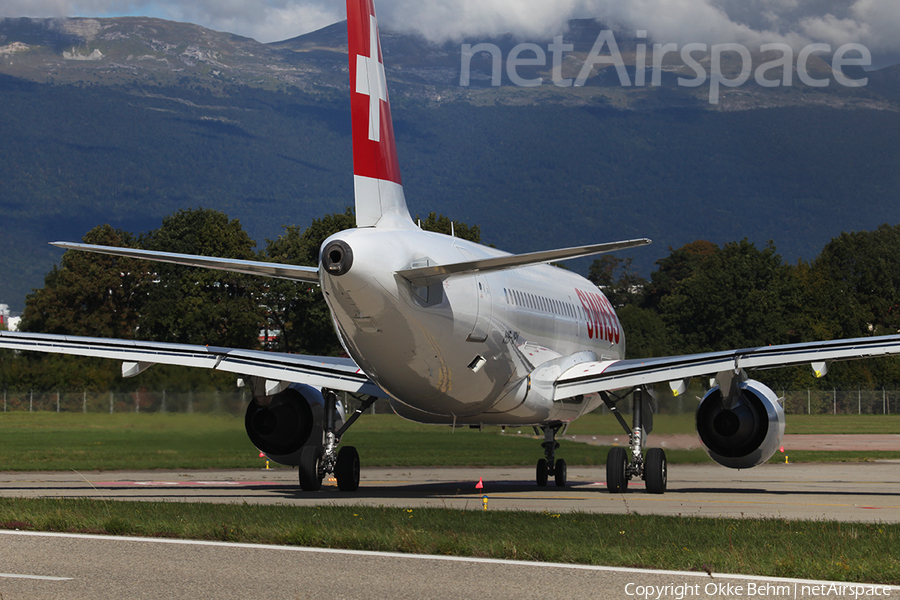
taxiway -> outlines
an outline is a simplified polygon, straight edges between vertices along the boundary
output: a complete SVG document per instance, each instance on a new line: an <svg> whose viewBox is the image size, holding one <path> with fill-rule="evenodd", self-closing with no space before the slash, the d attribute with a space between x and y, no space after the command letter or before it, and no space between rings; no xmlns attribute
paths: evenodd
<svg viewBox="0 0 900 600"><path fill-rule="evenodd" d="M569 486L538 488L534 483L534 469L522 467L463 468L363 468L360 489L355 493L338 492L334 482L326 480L322 492L304 493L298 489L296 471L288 468L229 471L191 471L0 473L0 497L86 497L113 500L155 500L193 502L248 503L304 506L321 504L414 507L447 507L482 511L482 496L488 496L488 510L571 511L619 514L628 513L749 518L817 519L866 522L900 522L900 461L877 461L865 463L768 464L751 470L734 471L715 465L670 465L668 493L659 496L646 493L642 482L631 482L627 494L610 494L605 490L603 467L569 467ZM485 488L475 489L480 478Z"/></svg>

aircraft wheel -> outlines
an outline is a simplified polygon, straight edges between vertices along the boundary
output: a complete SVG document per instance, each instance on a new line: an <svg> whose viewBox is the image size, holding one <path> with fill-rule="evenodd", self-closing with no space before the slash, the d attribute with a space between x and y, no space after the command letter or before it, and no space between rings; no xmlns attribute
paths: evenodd
<svg viewBox="0 0 900 600"><path fill-rule="evenodd" d="M614 446L608 453L606 466L607 488L610 493L626 493L628 482L626 475L628 460L628 456L625 448L618 446Z"/></svg>
<svg viewBox="0 0 900 600"><path fill-rule="evenodd" d="M555 464L555 482L557 487L565 487L567 482L567 467L566 462L562 459L558 459Z"/></svg>
<svg viewBox="0 0 900 600"><path fill-rule="evenodd" d="M547 460L542 458L538 461L536 469L536 482L539 487L546 487L548 480L548 465Z"/></svg>
<svg viewBox="0 0 900 600"><path fill-rule="evenodd" d="M304 446L301 452L299 468L299 480L300 486L303 491L317 491L321 489L322 477L319 473L319 467L324 449L318 446Z"/></svg>
<svg viewBox="0 0 900 600"><path fill-rule="evenodd" d="M340 449L337 456L335 468L335 474L339 490L346 492L352 492L357 490L359 486L360 476L360 461L358 452L354 446L345 446Z"/></svg>
<svg viewBox="0 0 900 600"><path fill-rule="evenodd" d="M667 483L667 460L664 450L660 448L651 448L647 454L644 467L645 473L646 488L648 493L661 494L666 491Z"/></svg>

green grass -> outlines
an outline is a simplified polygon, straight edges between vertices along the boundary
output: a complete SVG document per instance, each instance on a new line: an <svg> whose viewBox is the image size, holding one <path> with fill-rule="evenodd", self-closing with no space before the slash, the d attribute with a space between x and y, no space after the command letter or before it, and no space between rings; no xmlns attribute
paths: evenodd
<svg viewBox="0 0 900 600"><path fill-rule="evenodd" d="M875 583L900 583L900 559L895 550L900 542L900 525L786 521L781 519L749 520L627 515L564 514L511 511L465 511L437 508L339 507L335 506L301 507L129 502L93 500L29 500L0 498L0 527L47 531L80 532L338 548L666 569L693 570Z"/></svg>
<svg viewBox="0 0 900 600"><path fill-rule="evenodd" d="M0 414L0 470L35 471L46 470L197 469L257 468L263 464L244 431L242 418L202 414L175 414L11 412ZM366 415L345 434L343 442L361 448L364 467L459 466L532 466L542 455L540 440L530 428L507 428L505 434L495 427L483 430L415 424L391 415ZM822 433L863 433L896 431L900 417L863 416L792 416L788 422L799 431ZM790 451L791 462L860 461L890 458L900 460L900 452L858 452ZM608 447L563 441L557 454L571 465L604 466ZM609 416L588 415L572 424L568 433L604 435L621 434L617 423ZM655 434L692 432L692 415L680 415L669 418L659 416ZM666 450L671 464L710 462L704 451L698 450ZM784 462L780 452L771 461Z"/></svg>
<svg viewBox="0 0 900 600"><path fill-rule="evenodd" d="M793 434L900 434L900 415L786 415L786 433Z"/></svg>
<svg viewBox="0 0 900 600"><path fill-rule="evenodd" d="M786 433L791 434L900 434L900 415L798 415L788 414L786 418ZM621 435L622 431L615 418L610 415L591 414L580 418L571 424L568 430L568 434ZM655 415L653 433L658 435L695 434L695 418L693 412L673 415ZM625 415L626 421L630 423L630 415Z"/></svg>
<svg viewBox="0 0 900 600"><path fill-rule="evenodd" d="M243 430L243 421L234 417L197 414L142 414L18 413L0 414L0 470L89 470L195 468L241 468L260 465L258 454Z"/></svg>
<svg viewBox="0 0 900 600"><path fill-rule="evenodd" d="M258 468L264 463L247 437L241 418L200 414L68 413L0 413L0 470L18 471L155 469ZM499 428L479 430L415 424L391 415L365 415L345 436L342 442L362 448L364 466L500 466L533 465L544 453L530 428L522 428L522 435L511 429L501 435ZM558 454L572 465L604 465L608 448L564 441ZM701 450L670 451L670 463L708 461Z"/></svg>

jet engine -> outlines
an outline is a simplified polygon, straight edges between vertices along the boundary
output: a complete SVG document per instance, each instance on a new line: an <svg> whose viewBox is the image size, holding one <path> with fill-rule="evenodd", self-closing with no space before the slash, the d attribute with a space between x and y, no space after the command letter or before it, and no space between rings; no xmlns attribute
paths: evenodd
<svg viewBox="0 0 900 600"><path fill-rule="evenodd" d="M291 384L291 386L272 397L268 404L262 404L255 398L249 403L245 416L245 429L252 443L270 459L281 464L293 466L299 465L301 450L306 445L321 446L323 442L324 423L325 413L323 396L320 390L310 386L301 384ZM339 426L342 420L342 410L338 402Z"/></svg>
<svg viewBox="0 0 900 600"><path fill-rule="evenodd" d="M784 411L776 395L766 386L755 380L748 380L739 384L730 395L723 394L719 386L714 387L702 398L696 413L697 432L709 456L718 463L729 468L740 469L754 467L768 460L782 444L785 425Z"/></svg>

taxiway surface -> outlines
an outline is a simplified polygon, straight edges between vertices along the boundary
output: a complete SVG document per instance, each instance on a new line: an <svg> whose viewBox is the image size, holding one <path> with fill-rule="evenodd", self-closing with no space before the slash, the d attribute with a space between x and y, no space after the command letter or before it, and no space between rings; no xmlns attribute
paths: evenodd
<svg viewBox="0 0 900 600"><path fill-rule="evenodd" d="M0 497L86 497L116 500L164 500L169 501L270 504L303 506L320 504L413 507L445 507L482 510L482 495L488 496L488 510L568 511L740 517L765 517L879 522L900 522L900 461L879 461L864 463L767 464L750 470L734 471L715 465L670 465L668 493L659 496L646 493L642 482L631 482L627 494L609 494L605 487L605 473L602 467L569 467L569 486L539 488L534 483L534 468L363 468L360 489L354 493L342 493L327 479L321 492L305 493L298 490L296 470L288 469L224 471L191 471L0 473ZM474 487L480 478L485 486L481 491Z"/></svg>

